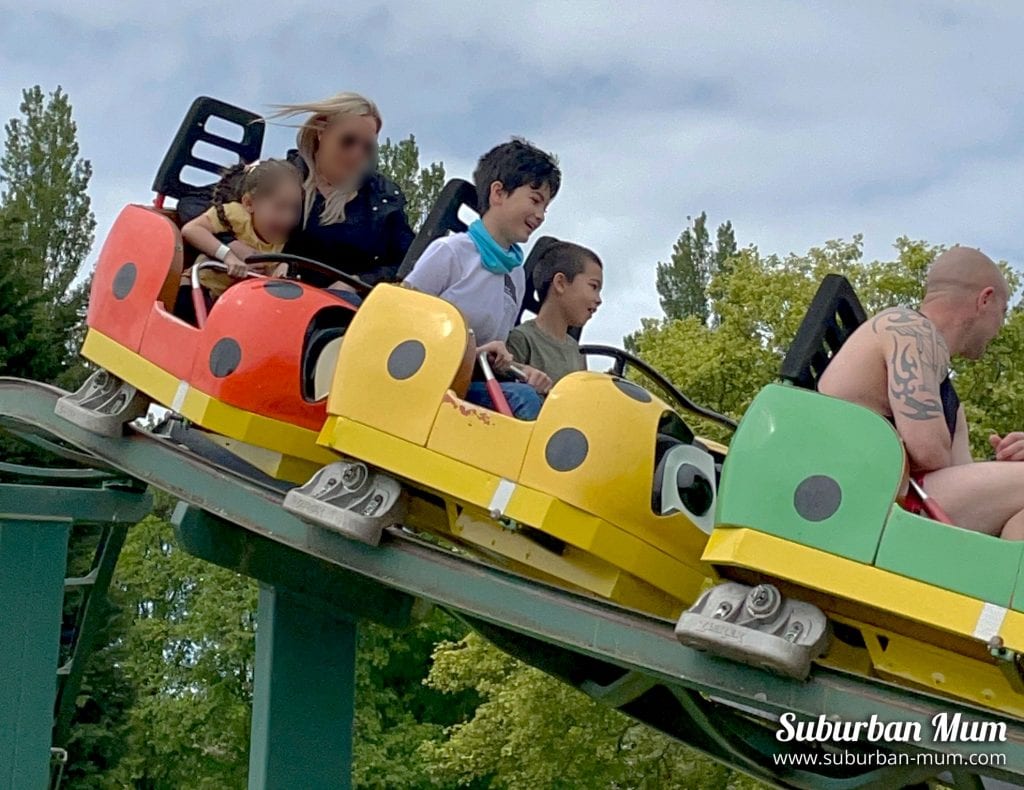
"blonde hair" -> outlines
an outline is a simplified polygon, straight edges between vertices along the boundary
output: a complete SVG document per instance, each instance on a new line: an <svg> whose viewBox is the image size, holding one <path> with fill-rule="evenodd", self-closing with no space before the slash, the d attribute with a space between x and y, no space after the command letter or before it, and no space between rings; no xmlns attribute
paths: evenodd
<svg viewBox="0 0 1024 790"><path fill-rule="evenodd" d="M319 144L318 134L336 119L348 116L366 116L374 118L378 133L382 125L382 120L376 104L366 97L354 92L342 92L320 101L304 103L275 105L278 110L270 118L289 118L301 115L309 116L298 129L296 141L298 151L307 166L308 174L303 184L304 200L303 228L307 223L317 192L317 176L315 160ZM353 189L359 187L357 182L336 188L326 199L319 223L326 225L344 221L346 204L351 196Z"/></svg>

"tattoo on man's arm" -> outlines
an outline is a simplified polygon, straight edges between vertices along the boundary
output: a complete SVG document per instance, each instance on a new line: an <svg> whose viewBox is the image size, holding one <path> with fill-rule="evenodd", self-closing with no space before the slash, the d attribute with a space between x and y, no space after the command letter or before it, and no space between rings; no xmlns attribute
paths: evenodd
<svg viewBox="0 0 1024 790"><path fill-rule="evenodd" d="M877 334L886 334L892 338L892 350L890 360L889 391L893 405L898 404L901 415L910 419L921 421L943 417L944 413L938 387L945 375L949 357L944 342L929 322L913 311L901 308L880 314L872 323L872 330Z"/></svg>

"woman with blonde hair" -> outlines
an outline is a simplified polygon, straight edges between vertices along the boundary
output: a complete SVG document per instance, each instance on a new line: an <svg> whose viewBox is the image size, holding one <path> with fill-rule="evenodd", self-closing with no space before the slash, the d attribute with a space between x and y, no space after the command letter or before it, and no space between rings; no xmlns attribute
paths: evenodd
<svg viewBox="0 0 1024 790"><path fill-rule="evenodd" d="M382 123L378 108L372 101L356 93L342 92L321 101L279 106L272 118L304 118L297 132L297 148L288 152L288 158L299 170L303 179L303 205L302 220L285 247L285 252L312 258L348 274L355 275L370 285L393 279L414 236L404 211L405 199L397 185L376 171L377 139ZM236 241L230 247L243 258L252 253ZM351 290L342 283L335 283L330 287ZM332 285L327 280L317 285Z"/></svg>

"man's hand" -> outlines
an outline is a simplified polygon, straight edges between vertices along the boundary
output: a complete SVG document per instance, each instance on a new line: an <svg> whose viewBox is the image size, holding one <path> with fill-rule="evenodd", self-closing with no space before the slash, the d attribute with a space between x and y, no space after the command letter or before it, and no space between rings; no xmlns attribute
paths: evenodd
<svg viewBox="0 0 1024 790"><path fill-rule="evenodd" d="M499 372L505 371L513 362L513 358L503 341L492 341L477 347L477 353L483 352L487 353L489 363L494 371Z"/></svg>
<svg viewBox="0 0 1024 790"><path fill-rule="evenodd" d="M997 461L1024 461L1024 432L1017 431L1006 434L1003 438L996 434L992 434L989 438L990 443L995 451Z"/></svg>
<svg viewBox="0 0 1024 790"><path fill-rule="evenodd" d="M531 366L521 364L518 366L526 376L526 383L533 387L540 395L547 395L553 385L551 378L544 372Z"/></svg>

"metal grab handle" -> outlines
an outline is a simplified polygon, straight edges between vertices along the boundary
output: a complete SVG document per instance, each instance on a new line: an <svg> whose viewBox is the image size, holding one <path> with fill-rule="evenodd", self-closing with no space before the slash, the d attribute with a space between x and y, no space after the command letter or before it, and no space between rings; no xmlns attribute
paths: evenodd
<svg viewBox="0 0 1024 790"><path fill-rule="evenodd" d="M346 273L317 260L288 253L279 252L277 253L260 253L248 256L245 261L250 264L260 263L279 262L296 265L301 268L312 269L349 285L358 294L365 297L373 288L357 276Z"/></svg>
<svg viewBox="0 0 1024 790"><path fill-rule="evenodd" d="M480 352L477 358L481 369L483 373L487 390L498 412L507 416L514 417L513 413L501 388L501 384L495 377L488 361L487 352Z"/></svg>
<svg viewBox="0 0 1024 790"><path fill-rule="evenodd" d="M921 502L922 508L929 517L934 520L944 524L954 526L954 524L952 520L935 500L926 493L921 485L911 477L909 480L909 486Z"/></svg>
<svg viewBox="0 0 1024 790"><path fill-rule="evenodd" d="M208 315L206 304L202 292L199 276L200 270L208 269L227 272L227 267L224 263L213 260L208 260L194 265L190 272L192 302L195 311L197 327L204 328ZM264 279L264 276L253 272L248 272L243 279L253 278L258 279Z"/></svg>
<svg viewBox="0 0 1024 790"><path fill-rule="evenodd" d="M684 410L734 430L738 427L738 423L733 419L708 408L700 406L692 401L664 376L640 358L626 351L611 346L599 345L580 345L580 353L587 355L607 356L615 360L614 375L625 377L627 364L637 369L653 381Z"/></svg>

